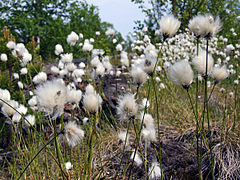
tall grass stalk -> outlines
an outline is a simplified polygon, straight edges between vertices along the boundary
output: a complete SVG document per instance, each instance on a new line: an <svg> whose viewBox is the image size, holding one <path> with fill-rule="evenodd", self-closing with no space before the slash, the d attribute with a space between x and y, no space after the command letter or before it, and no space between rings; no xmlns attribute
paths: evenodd
<svg viewBox="0 0 240 180"><path fill-rule="evenodd" d="M158 98L156 87L156 83L155 83L152 75L152 78L151 78L154 91L155 100L156 106L157 122L158 133L158 137L159 151L159 156L158 154L160 164L161 174L161 180L163 180L163 176L162 165L162 158L161 147L161 143L160 128L160 122L159 111L158 107L159 107L158 100L157 96Z"/></svg>

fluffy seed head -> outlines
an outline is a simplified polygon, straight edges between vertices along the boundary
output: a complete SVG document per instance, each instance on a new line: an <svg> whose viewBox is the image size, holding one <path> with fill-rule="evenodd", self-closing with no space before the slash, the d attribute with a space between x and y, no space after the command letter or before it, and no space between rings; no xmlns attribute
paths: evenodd
<svg viewBox="0 0 240 180"><path fill-rule="evenodd" d="M44 111L50 114L54 114L54 117L56 117L62 114L65 103L66 105L67 99L67 88L63 82L58 79L53 79L55 80L48 81L43 84L40 85L36 88L35 93L37 97L39 105Z"/></svg>
<svg viewBox="0 0 240 180"><path fill-rule="evenodd" d="M117 113L119 116L121 121L122 120L128 120L135 117L136 116L138 111L138 108L134 95L129 93L122 96L119 98L119 102L117 108Z"/></svg>
<svg viewBox="0 0 240 180"><path fill-rule="evenodd" d="M202 50L200 50L199 55L194 58L192 62L194 66L195 70L196 69L198 73L202 75L206 75L206 52ZM211 54L209 52L208 57L208 61L207 74L208 76L211 72L213 67L214 61Z"/></svg>
<svg viewBox="0 0 240 180"><path fill-rule="evenodd" d="M132 77L134 82L139 86L143 84L144 84L144 83L147 79L147 74L139 67L133 67L130 73L131 77Z"/></svg>
<svg viewBox="0 0 240 180"><path fill-rule="evenodd" d="M135 158L134 156L134 152L132 152L130 159L133 160L134 157L134 163L135 162L137 166L139 166L143 163L141 158L139 154L137 153L135 154Z"/></svg>
<svg viewBox="0 0 240 180"><path fill-rule="evenodd" d="M72 89L74 90L69 90L68 93L68 102L78 104L80 101L82 97L82 91L80 90L76 90Z"/></svg>
<svg viewBox="0 0 240 180"><path fill-rule="evenodd" d="M149 176L150 180L159 179L160 179L161 175L161 170L160 166L158 162L154 162L150 165L152 166L149 168Z"/></svg>
<svg viewBox="0 0 240 180"><path fill-rule="evenodd" d="M0 61L6 62L8 59L6 54L4 53L2 53L0 59L2 60Z"/></svg>
<svg viewBox="0 0 240 180"><path fill-rule="evenodd" d="M124 144L126 140L126 147L128 145L130 136L131 135L127 134L127 131L120 131L118 135L118 137L122 142Z"/></svg>
<svg viewBox="0 0 240 180"><path fill-rule="evenodd" d="M84 108L88 111L92 113L97 112L99 108L100 107L102 102L102 98L98 95L100 94L94 93L85 93L85 95L83 97L83 102Z"/></svg>
<svg viewBox="0 0 240 180"><path fill-rule="evenodd" d="M67 41L69 45L70 44L72 46L74 46L77 42L79 38L79 37L76 33L72 31L67 37Z"/></svg>
<svg viewBox="0 0 240 180"><path fill-rule="evenodd" d="M156 140L156 135L155 128L153 127L149 128L143 128L142 133L144 140L148 142L155 142Z"/></svg>
<svg viewBox="0 0 240 180"><path fill-rule="evenodd" d="M146 128L150 128L154 127L154 120L151 114L145 113L144 115L144 112L142 112L139 118L140 118L141 121L143 121L144 125Z"/></svg>
<svg viewBox="0 0 240 180"><path fill-rule="evenodd" d="M180 26L181 22L178 20L172 15L166 15L168 16L163 16L159 22L160 30L165 38L173 36L178 30Z"/></svg>
<svg viewBox="0 0 240 180"><path fill-rule="evenodd" d="M33 126L35 123L35 116L33 115L27 115L25 118L24 124L25 122L26 126ZM27 119L27 120L26 121L26 119Z"/></svg>
<svg viewBox="0 0 240 180"><path fill-rule="evenodd" d="M84 132L80 127L76 126L78 125L74 122L71 121L67 123L64 128L65 132L65 135L68 145L72 147L76 146L84 136Z"/></svg>
<svg viewBox="0 0 240 180"><path fill-rule="evenodd" d="M17 101L11 100L7 103L10 105L7 105L5 102L3 105L1 109L1 110L6 117L10 117L11 116L16 112L15 109L17 109L19 105ZM11 105L13 107L8 106Z"/></svg>
<svg viewBox="0 0 240 180"><path fill-rule="evenodd" d="M64 63L71 63L73 59L73 54L71 53L67 53L65 54L61 54L61 61Z"/></svg>
<svg viewBox="0 0 240 180"><path fill-rule="evenodd" d="M218 16L214 21L214 18L212 17L213 16L208 14L204 16L202 15L195 16L192 20L191 19L188 26L191 31L196 35L194 36L200 37L200 36L204 37L209 38L216 35L221 28L221 24L220 19Z"/></svg>
<svg viewBox="0 0 240 180"><path fill-rule="evenodd" d="M61 55L59 54L63 53L63 49L62 45L58 44L55 46L55 54L57 55Z"/></svg>
<svg viewBox="0 0 240 180"><path fill-rule="evenodd" d="M190 85L193 81L193 75L194 77L193 71L190 65L187 61L182 60L177 62L169 68L168 74L172 82L178 85L181 85L185 88L189 88Z"/></svg>
<svg viewBox="0 0 240 180"><path fill-rule="evenodd" d="M226 66L221 66L223 67L214 67L212 71L211 76L214 78L215 82L216 83L217 83L227 78L228 76L228 72Z"/></svg>
<svg viewBox="0 0 240 180"><path fill-rule="evenodd" d="M3 100L8 102L9 100L10 102L11 97L10 92L6 89L0 89L0 99L4 99ZM0 100L0 105L4 104L5 103Z"/></svg>

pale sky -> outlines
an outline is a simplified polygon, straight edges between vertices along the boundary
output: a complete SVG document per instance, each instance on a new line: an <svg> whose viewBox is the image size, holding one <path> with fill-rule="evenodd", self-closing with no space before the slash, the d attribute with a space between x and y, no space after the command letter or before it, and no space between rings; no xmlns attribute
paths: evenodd
<svg viewBox="0 0 240 180"><path fill-rule="evenodd" d="M133 28L135 25L134 21L138 20L142 20L144 19L144 15L138 7L130 0L85 0L90 4L94 4L92 5L98 6L101 20L104 21L108 22L114 25L114 28L121 33L124 38L128 33L129 32L133 32Z"/></svg>

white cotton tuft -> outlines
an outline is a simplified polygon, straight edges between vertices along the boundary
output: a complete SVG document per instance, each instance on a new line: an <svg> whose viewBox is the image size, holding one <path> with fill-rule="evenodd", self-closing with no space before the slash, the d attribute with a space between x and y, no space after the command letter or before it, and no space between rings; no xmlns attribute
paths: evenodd
<svg viewBox="0 0 240 180"><path fill-rule="evenodd" d="M67 53L65 54L61 54L61 61L64 63L71 63L73 59L73 54L71 53ZM62 69L62 68L61 67L61 69Z"/></svg>
<svg viewBox="0 0 240 180"><path fill-rule="evenodd" d="M121 121L122 120L128 120L132 118L136 118L135 117L137 114L138 110L138 106L136 102L135 98L133 94L128 93L128 94L123 95L125 96L120 96L119 101L117 108L117 113L119 116Z"/></svg>
<svg viewBox="0 0 240 180"><path fill-rule="evenodd" d="M7 55L4 53L2 53L0 59L2 60L0 61L6 62L8 59Z"/></svg>
<svg viewBox="0 0 240 180"><path fill-rule="evenodd" d="M160 179L161 175L161 171L160 164L158 162L154 162L150 165L152 166L149 168L149 174L148 172L149 176L149 179L151 180Z"/></svg>
<svg viewBox="0 0 240 180"><path fill-rule="evenodd" d="M221 28L222 24L221 26L220 18L218 17L214 20L213 16L208 14L204 16L202 15L195 16L192 20L191 19L188 26L191 31L198 37L201 36L206 37L208 38L216 35Z"/></svg>
<svg viewBox="0 0 240 180"><path fill-rule="evenodd" d="M9 41L6 46L8 47L6 48L10 48L8 49L13 50L15 48L16 44L14 41Z"/></svg>
<svg viewBox="0 0 240 180"><path fill-rule="evenodd" d="M217 83L218 83L223 80L227 78L229 74L228 73L226 66L221 66L223 67L214 67L212 71L211 75L214 79L216 84Z"/></svg>
<svg viewBox="0 0 240 180"><path fill-rule="evenodd" d="M72 31L67 37L67 41L69 45L70 43L70 46L74 46L77 42L79 40L79 36L74 32Z"/></svg>
<svg viewBox="0 0 240 180"><path fill-rule="evenodd" d="M198 56L197 56L193 59L192 63L199 74L204 75L206 75L206 52L202 50L201 49ZM208 76L211 72L213 67L214 61L211 54L209 52L208 57L207 74Z"/></svg>
<svg viewBox="0 0 240 180"><path fill-rule="evenodd" d="M33 115L28 115L25 117L25 121L24 122L27 127L32 126L34 126L35 122L35 116Z"/></svg>
<svg viewBox="0 0 240 180"><path fill-rule="evenodd" d="M54 75L58 75L60 70L59 69L58 67L54 66L51 67L51 71Z"/></svg>
<svg viewBox="0 0 240 180"><path fill-rule="evenodd" d="M134 156L134 152L132 152L130 159L133 160L134 157L134 163L135 162L137 166L139 166L143 163L141 158L139 154L136 152L135 157Z"/></svg>
<svg viewBox="0 0 240 180"><path fill-rule="evenodd" d="M35 84L39 84L45 82L47 79L47 74L44 72L39 72L35 77L34 75L33 81Z"/></svg>
<svg viewBox="0 0 240 180"><path fill-rule="evenodd" d="M0 99L4 99L3 100L8 102L9 100L10 102L11 97L10 92L6 89L0 89ZM4 102L0 100L0 105L4 104Z"/></svg>
<svg viewBox="0 0 240 180"><path fill-rule="evenodd" d="M85 93L85 95L83 97L83 105L86 110L93 113L98 111L98 110L100 107L102 103L102 99L100 95L96 93Z"/></svg>
<svg viewBox="0 0 240 180"><path fill-rule="evenodd" d="M147 74L139 67L133 67L130 72L131 77L132 77L134 82L139 86L140 86L145 83L145 82L147 79Z"/></svg>
<svg viewBox="0 0 240 180"><path fill-rule="evenodd" d="M7 105L5 102L2 106L1 110L6 117L9 117L13 115L16 111L15 109L17 109L19 105L17 101L11 100L10 100ZM8 106L10 105L13 107Z"/></svg>
<svg viewBox="0 0 240 180"><path fill-rule="evenodd" d="M58 44L55 46L55 54L57 55L61 55L59 54L63 53L63 49L62 45Z"/></svg>
<svg viewBox="0 0 240 180"><path fill-rule="evenodd" d="M165 15L167 16L163 16L159 22L160 30L165 38L168 37L170 37L174 35L178 30L180 26L181 22L172 15Z"/></svg>
<svg viewBox="0 0 240 180"><path fill-rule="evenodd" d="M123 49L122 45L121 44L117 44L116 49L116 50L121 52Z"/></svg>
<svg viewBox="0 0 240 180"><path fill-rule="evenodd" d="M95 93L94 87L90 84L89 83L86 87L85 92L87 94L91 94Z"/></svg>
<svg viewBox="0 0 240 180"><path fill-rule="evenodd" d="M23 68L20 70L20 74L24 75L28 73L28 72L27 68Z"/></svg>
<svg viewBox="0 0 240 180"><path fill-rule="evenodd" d="M120 131L118 135L118 137L122 142L124 145L126 141L126 145L127 147L129 142L130 136L131 135L127 134L127 131L126 131Z"/></svg>
<svg viewBox="0 0 240 180"><path fill-rule="evenodd" d="M182 61L177 62L169 68L168 73L170 80L174 83L178 85L182 85L185 88L189 88L189 87L193 81L194 74L192 69L190 65L187 61L182 60Z"/></svg>
<svg viewBox="0 0 240 180"><path fill-rule="evenodd" d="M71 122L71 121L67 123L64 128L65 135L68 145L72 147L76 146L81 140L84 136L84 132L81 128L77 126L76 122Z"/></svg>
<svg viewBox="0 0 240 180"><path fill-rule="evenodd" d="M80 90L76 90L72 89L74 90L69 90L68 93L68 102L78 104L80 101L82 97L82 91Z"/></svg>
<svg viewBox="0 0 240 180"><path fill-rule="evenodd" d="M67 88L64 83L61 80L57 79L53 79L55 80L48 81L38 86L34 92L36 94L39 105L46 113L53 114L54 118L55 118L62 114L64 106L67 102Z"/></svg>

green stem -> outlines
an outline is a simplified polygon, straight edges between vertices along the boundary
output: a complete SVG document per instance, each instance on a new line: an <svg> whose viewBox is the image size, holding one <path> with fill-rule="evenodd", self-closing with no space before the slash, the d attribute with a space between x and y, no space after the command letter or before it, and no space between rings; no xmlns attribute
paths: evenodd
<svg viewBox="0 0 240 180"><path fill-rule="evenodd" d="M28 164L21 173L19 177L17 179L19 180L21 177L25 172L31 164L35 159L41 152L41 151L47 147L47 145L48 145L54 140L55 140L56 137L62 133L62 131L56 134L55 135L54 137L45 144L44 145L36 154L29 162ZM67 178L67 174L66 176L65 172L63 172L65 175Z"/></svg>
<svg viewBox="0 0 240 180"><path fill-rule="evenodd" d="M160 122L159 111L158 107L159 107L158 103L157 92L156 87L156 83L154 83L154 80L152 75L152 82L154 89L153 87L155 96L156 108L157 119L158 131L158 136L159 152L159 158L161 173L161 180L163 180L163 176L162 165L162 157L161 148L161 144L160 129Z"/></svg>

